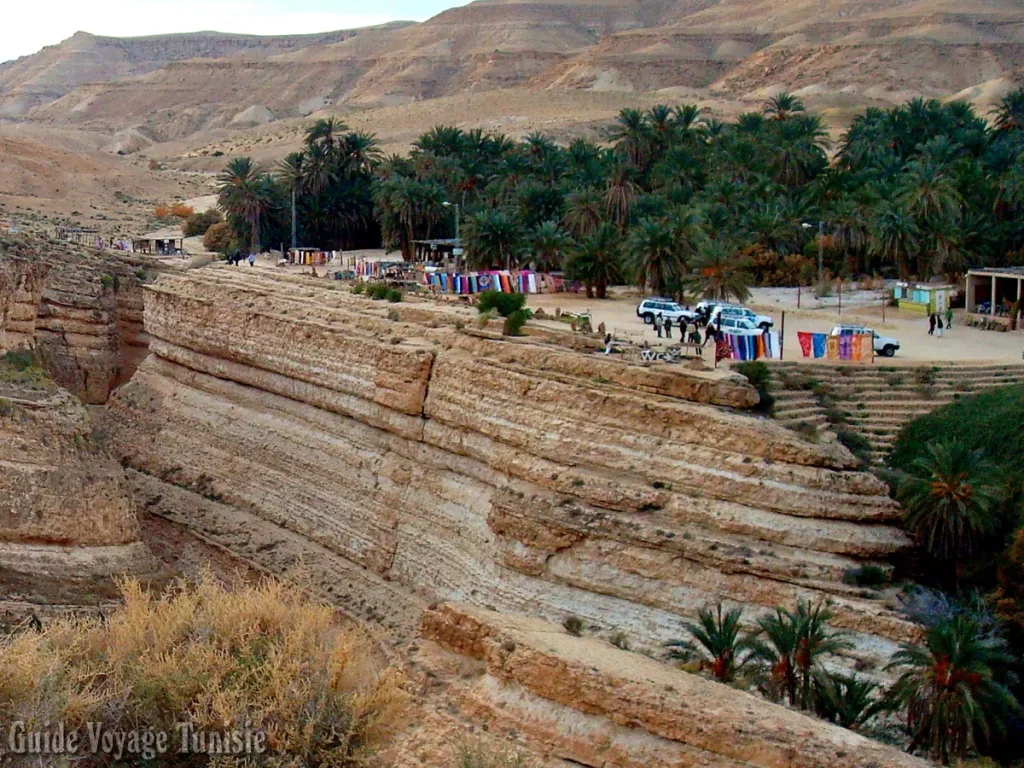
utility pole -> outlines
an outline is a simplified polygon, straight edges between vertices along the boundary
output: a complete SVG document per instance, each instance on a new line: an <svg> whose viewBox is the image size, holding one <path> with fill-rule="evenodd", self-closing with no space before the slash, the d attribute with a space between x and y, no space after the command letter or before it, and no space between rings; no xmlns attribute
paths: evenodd
<svg viewBox="0 0 1024 768"><path fill-rule="evenodd" d="M296 208L296 185L293 180L291 192L291 247L293 250L297 248L297 231Z"/></svg>
<svg viewBox="0 0 1024 768"><path fill-rule="evenodd" d="M455 214L455 243L453 249L453 255L456 260L456 267L458 270L462 251L460 235L460 203L452 203L448 201L444 201L442 206L449 207L454 206Z"/></svg>

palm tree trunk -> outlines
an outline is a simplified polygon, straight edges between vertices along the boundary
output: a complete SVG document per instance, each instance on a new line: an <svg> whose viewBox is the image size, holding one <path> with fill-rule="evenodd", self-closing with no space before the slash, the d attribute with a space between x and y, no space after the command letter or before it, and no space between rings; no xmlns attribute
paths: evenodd
<svg viewBox="0 0 1024 768"><path fill-rule="evenodd" d="M291 246L293 249L297 248L297 229L296 206L296 188L293 183L291 191Z"/></svg>

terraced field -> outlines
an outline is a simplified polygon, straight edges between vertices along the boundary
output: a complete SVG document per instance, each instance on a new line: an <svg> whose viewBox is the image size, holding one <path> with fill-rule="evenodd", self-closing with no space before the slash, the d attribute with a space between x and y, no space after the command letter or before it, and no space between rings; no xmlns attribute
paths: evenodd
<svg viewBox="0 0 1024 768"><path fill-rule="evenodd" d="M788 427L829 440L840 430L849 430L865 438L870 445L870 458L879 463L886 456L900 429L908 422L965 394L1017 383L1024 377L1024 365L1009 365L890 367L877 365L861 367L780 363L771 367L773 375L774 417Z"/></svg>

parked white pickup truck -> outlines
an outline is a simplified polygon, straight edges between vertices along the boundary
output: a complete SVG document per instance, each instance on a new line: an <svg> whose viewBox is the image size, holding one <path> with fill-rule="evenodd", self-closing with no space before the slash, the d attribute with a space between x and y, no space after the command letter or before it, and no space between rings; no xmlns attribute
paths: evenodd
<svg viewBox="0 0 1024 768"><path fill-rule="evenodd" d="M862 326L850 325L836 325L831 332L831 336L837 336L843 333L870 334L873 336L873 347L876 354L880 356L889 357L894 356L895 352L900 349L900 344L897 339L890 337L879 336L873 329Z"/></svg>

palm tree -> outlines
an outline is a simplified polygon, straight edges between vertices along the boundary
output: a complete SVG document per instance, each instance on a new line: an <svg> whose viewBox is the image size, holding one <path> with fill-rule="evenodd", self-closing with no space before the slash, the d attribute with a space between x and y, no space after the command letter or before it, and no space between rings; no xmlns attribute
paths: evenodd
<svg viewBox="0 0 1024 768"><path fill-rule="evenodd" d="M701 244L691 274L691 281L697 290L704 298L724 301L734 296L738 302L744 302L749 298L752 279L749 269L749 262L738 257L735 248L720 240L709 240Z"/></svg>
<svg viewBox="0 0 1024 768"><path fill-rule="evenodd" d="M912 464L908 475L899 486L898 497L906 510L905 525L930 555L940 560L955 561L973 552L981 539L995 528L994 516L999 500L998 488L987 479L987 463L981 451L971 449L966 443L955 440L928 443L927 453Z"/></svg>
<svg viewBox="0 0 1024 768"><path fill-rule="evenodd" d="M632 172L630 167L621 163L613 168L608 178L604 194L605 209L610 219L623 231L628 223L631 209L633 202L640 193L640 187L632 179Z"/></svg>
<svg viewBox="0 0 1024 768"><path fill-rule="evenodd" d="M343 138L341 144L341 150L343 158L342 164L349 173L361 173L370 174L375 166L381 161L383 155L379 147L379 142L374 134L363 132L349 132Z"/></svg>
<svg viewBox="0 0 1024 768"><path fill-rule="evenodd" d="M676 245L671 228L662 220L644 219L631 231L628 237L629 267L635 282L642 289L649 287L657 295L667 294L670 283L678 281L685 272L686 262Z"/></svg>
<svg viewBox="0 0 1024 768"><path fill-rule="evenodd" d="M606 298L608 285L613 285L622 282L621 246L621 237L614 226L607 222L599 225L589 237L582 241L570 258L566 266L566 274L570 279L582 281L586 286L588 299L595 296L600 299Z"/></svg>
<svg viewBox="0 0 1024 768"><path fill-rule="evenodd" d="M1024 130L1024 87L1020 87L1006 95L1001 101L995 112L996 128L1002 131Z"/></svg>
<svg viewBox="0 0 1024 768"><path fill-rule="evenodd" d="M296 202L299 188L303 185L304 177L305 153L302 151L290 153L276 165L276 175L288 191L290 195L291 231L291 245L293 249L298 247Z"/></svg>
<svg viewBox="0 0 1024 768"><path fill-rule="evenodd" d="M919 248L920 231L915 220L899 202L885 200L874 211L868 242L869 252L895 263L902 281L910 277L910 258Z"/></svg>
<svg viewBox="0 0 1024 768"><path fill-rule="evenodd" d="M591 190L583 190L569 194L566 199L565 211L563 222L573 236L578 239L582 239L593 233L603 221L605 213L605 207L598 192Z"/></svg>
<svg viewBox="0 0 1024 768"><path fill-rule="evenodd" d="M513 254L517 253L521 242L521 234L515 220L505 210L491 209L479 212L471 216L467 222L463 235L470 260L481 267L488 267L498 264L507 269L511 269Z"/></svg>
<svg viewBox="0 0 1024 768"><path fill-rule="evenodd" d="M769 99L765 107L765 114L777 121L784 121L797 113L801 113L805 112L805 107L802 101L797 97L787 92L782 92Z"/></svg>
<svg viewBox="0 0 1024 768"><path fill-rule="evenodd" d="M332 116L328 118L318 120L307 130L305 142L308 147L317 146L323 147L331 154L335 153L341 146L343 133L348 130L348 126L343 122Z"/></svg>
<svg viewBox="0 0 1024 768"><path fill-rule="evenodd" d="M530 245L530 250L540 269L545 270L556 270L561 268L564 258L569 251L573 244L572 238L553 221L545 221L532 231L529 237Z"/></svg>
<svg viewBox="0 0 1024 768"><path fill-rule="evenodd" d="M618 149L622 152L630 166L634 169L640 171L644 169L648 154L649 128L644 116L639 110L628 108L622 109L610 131L610 139L617 143Z"/></svg>
<svg viewBox="0 0 1024 768"><path fill-rule="evenodd" d="M250 246L253 253L258 252L260 245L260 221L263 214L269 209L270 203L260 168L249 157L233 158L225 169L218 177L218 204L222 211L245 222L250 234Z"/></svg>
<svg viewBox="0 0 1024 768"><path fill-rule="evenodd" d="M698 623L684 622L684 627L691 636L693 640L674 640L665 644L671 648L670 657L687 660L696 655L703 656L700 660L702 668L710 670L715 679L721 682L732 682L736 673L747 661L739 656L746 647L745 641L740 637L742 609L734 607L723 614L723 607L720 602L714 609L704 607L698 610Z"/></svg>
<svg viewBox="0 0 1024 768"><path fill-rule="evenodd" d="M912 753L921 751L947 765L954 758L962 758L982 740L989 738L993 728L1001 731L1009 717L1021 714L1021 707L1007 687L998 679L1014 662L1014 657L1000 638L984 628L976 617L968 614L957 613L926 630L925 645L903 644L886 669L904 669L886 696L893 707L904 708L912 740L907 750Z"/></svg>
<svg viewBox="0 0 1024 768"><path fill-rule="evenodd" d="M792 706L807 709L813 705L813 682L816 675L821 673L821 658L851 647L849 641L840 633L831 629L827 624L833 613L821 601L815 606L800 598L794 611L776 608L773 614L763 616L757 620L758 629L745 639L751 651L751 660L761 662L764 667L762 684L766 693L778 700L785 699Z"/></svg>
<svg viewBox="0 0 1024 768"><path fill-rule="evenodd" d="M889 708L885 699L878 697L876 693L880 687L878 683L851 675L824 672L815 676L813 687L813 701L815 713L820 718L852 730L857 730L878 714Z"/></svg>
<svg viewBox="0 0 1024 768"><path fill-rule="evenodd" d="M959 217L961 198L952 178L943 166L927 157L909 162L901 184L900 199L909 214L923 222Z"/></svg>

